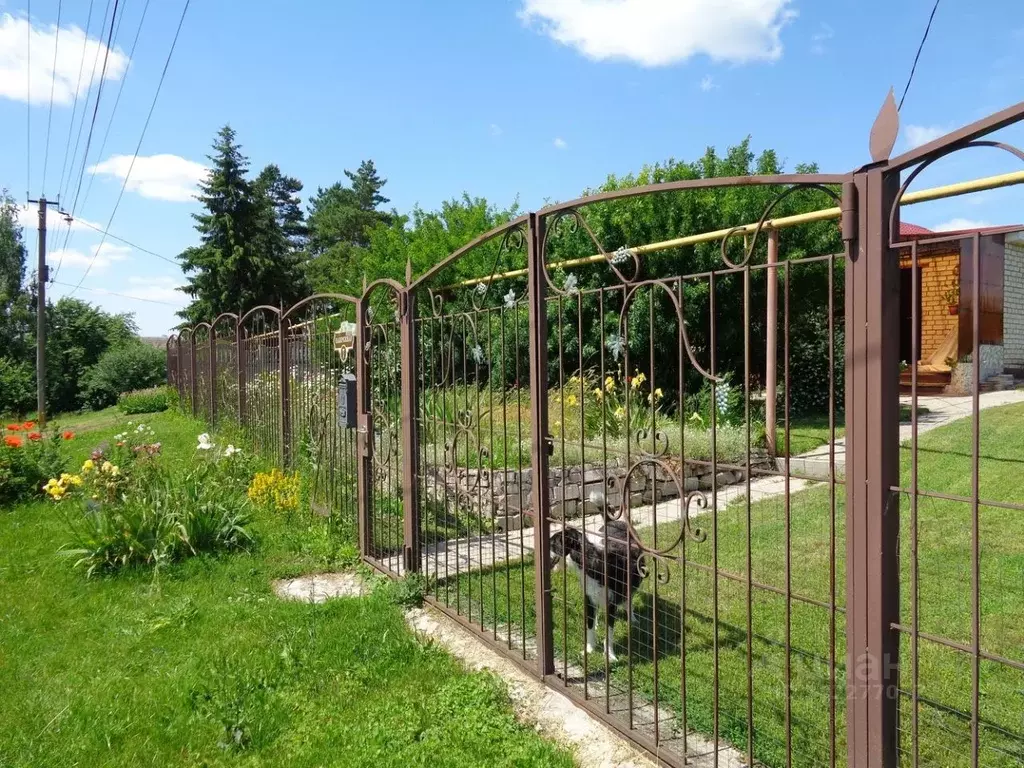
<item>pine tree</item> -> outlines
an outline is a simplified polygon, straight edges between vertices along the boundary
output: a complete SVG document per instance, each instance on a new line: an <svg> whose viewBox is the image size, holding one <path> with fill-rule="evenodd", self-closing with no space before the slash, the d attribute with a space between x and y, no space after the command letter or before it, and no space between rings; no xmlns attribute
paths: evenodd
<svg viewBox="0 0 1024 768"><path fill-rule="evenodd" d="M378 209L390 200L380 193L387 180L379 176L372 160L364 160L355 172L346 170L345 174L351 185L338 182L327 188L320 188L309 203L308 228L308 242L309 260L306 267L312 286L319 291L342 291L358 293L362 277L360 264L364 253L370 243L370 232L379 225L390 225L398 215L393 211L389 212Z"/></svg>
<svg viewBox="0 0 1024 768"><path fill-rule="evenodd" d="M249 161L241 152L234 130L227 125L219 131L209 158L212 165L210 175L201 185L199 199L206 211L194 215L201 245L189 248L179 256L189 282L183 289L194 301L178 314L189 323L210 320L225 311L242 312L258 304L289 305L305 294L306 287L298 262L298 249L305 238L305 229L296 193L302 188L298 180L282 175L276 166L268 166L254 183L247 178Z"/></svg>

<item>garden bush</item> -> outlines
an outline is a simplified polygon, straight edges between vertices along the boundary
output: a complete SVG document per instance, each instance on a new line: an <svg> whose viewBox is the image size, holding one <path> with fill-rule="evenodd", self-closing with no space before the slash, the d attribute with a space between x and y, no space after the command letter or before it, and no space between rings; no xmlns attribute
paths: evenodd
<svg viewBox="0 0 1024 768"><path fill-rule="evenodd" d="M219 452L206 435L201 435L195 457L183 466L168 467L160 461L161 447L151 428L141 424L114 437L114 445L99 446L76 474L63 474L48 481L44 489L64 513L73 538L63 552L91 575L136 566L156 567L196 555L244 549L254 541L249 529L251 505L245 494L252 472L249 460L231 446Z"/></svg>
<svg viewBox="0 0 1024 768"><path fill-rule="evenodd" d="M96 410L115 404L121 393L155 386L163 382L166 375L166 356L165 351L137 342L119 345L106 351L84 376L82 392L83 404Z"/></svg>
<svg viewBox="0 0 1024 768"><path fill-rule="evenodd" d="M25 361L20 362L7 357L0 357L0 413L4 413L22 415L36 406L36 391L34 369L32 365Z"/></svg>
<svg viewBox="0 0 1024 768"><path fill-rule="evenodd" d="M118 408L124 413L129 415L161 412L167 410L170 406L168 394L169 387L151 387L151 388L122 393L118 399Z"/></svg>
<svg viewBox="0 0 1024 768"><path fill-rule="evenodd" d="M6 425L3 445L0 449L0 506L6 506L42 494L46 479L62 474L66 464L66 457L62 443L73 438L75 433L68 431L60 432L53 428L45 433L37 428L35 422L29 421L22 423L13 423Z"/></svg>
<svg viewBox="0 0 1024 768"><path fill-rule="evenodd" d="M823 311L811 311L793 320L789 337L789 403L791 416L804 416L827 415L829 411L829 351L828 314ZM845 392L845 337L841 319L835 322L833 351L834 359L833 371L835 408L837 414L843 411ZM779 355L778 414L783 414L785 405L785 372L783 355Z"/></svg>

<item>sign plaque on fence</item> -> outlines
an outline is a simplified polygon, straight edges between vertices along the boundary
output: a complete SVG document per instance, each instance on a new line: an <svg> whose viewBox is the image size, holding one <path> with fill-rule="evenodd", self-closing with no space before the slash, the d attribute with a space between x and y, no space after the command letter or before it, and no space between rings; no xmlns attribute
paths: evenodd
<svg viewBox="0 0 1024 768"><path fill-rule="evenodd" d="M344 373L339 382L337 398L337 410L338 426L345 428L353 428L357 427L356 418L356 379L353 374Z"/></svg>
<svg viewBox="0 0 1024 768"><path fill-rule="evenodd" d="M348 322L343 322L334 334L333 338L334 348L342 362L346 361L354 346L355 342L355 335L356 327L354 323Z"/></svg>

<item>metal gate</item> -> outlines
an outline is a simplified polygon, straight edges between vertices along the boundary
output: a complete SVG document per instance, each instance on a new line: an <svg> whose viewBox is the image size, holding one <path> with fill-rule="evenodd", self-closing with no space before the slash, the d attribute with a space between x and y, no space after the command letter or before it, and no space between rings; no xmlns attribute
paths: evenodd
<svg viewBox="0 0 1024 768"><path fill-rule="evenodd" d="M1006 455L1006 415L985 415L981 384L997 346L994 298L1019 260L1024 317L1024 245L1012 245L1024 227L923 234L900 226L900 206L971 191L970 185L923 193L908 190L921 171L952 152L993 148L1023 160L1022 151L983 137L1024 119L1023 103L891 160L899 114L890 94L871 131L872 163L849 173L685 178L602 192L515 218L460 249L415 279L409 265L404 283L378 279L345 304L353 310L358 436L353 447L361 550L367 562L393 576L419 571L433 584L429 601L670 766L1009 766L1024 763L1024 604L1021 457ZM936 349L925 349L919 323L949 259L955 259L945 345L972 393L966 430L948 432L943 444L922 435L922 397ZM218 360L216 322L183 333L168 353L182 397L198 412L225 402L204 389ZM274 312L278 341L257 333L244 337L277 350L281 461L293 463L295 410L287 372L292 313ZM648 228L672 238L638 246L624 234ZM900 312L900 269L910 270L911 311ZM754 223L737 218L740 198L762 212ZM687 219L697 198L716 220ZM911 339L911 361L901 366L900 339ZM239 414L254 408L240 387Z"/></svg>

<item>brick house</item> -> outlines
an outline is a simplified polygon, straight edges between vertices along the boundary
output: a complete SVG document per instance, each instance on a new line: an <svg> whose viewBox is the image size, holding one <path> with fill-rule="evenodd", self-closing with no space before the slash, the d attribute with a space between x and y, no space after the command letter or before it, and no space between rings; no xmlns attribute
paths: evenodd
<svg viewBox="0 0 1024 768"><path fill-rule="evenodd" d="M913 285L909 248L902 249L901 270L901 359L909 363L912 353L912 335L916 329L918 340L918 387L921 392L969 393L972 387L973 331L973 239L976 232L980 237L980 348L982 388L1004 388L1013 384L1013 376L1024 372L1024 226L992 227L951 232L937 232L909 223L900 223L901 242L918 241L918 328L913 328ZM912 374L907 368L900 379L903 389L909 389Z"/></svg>

